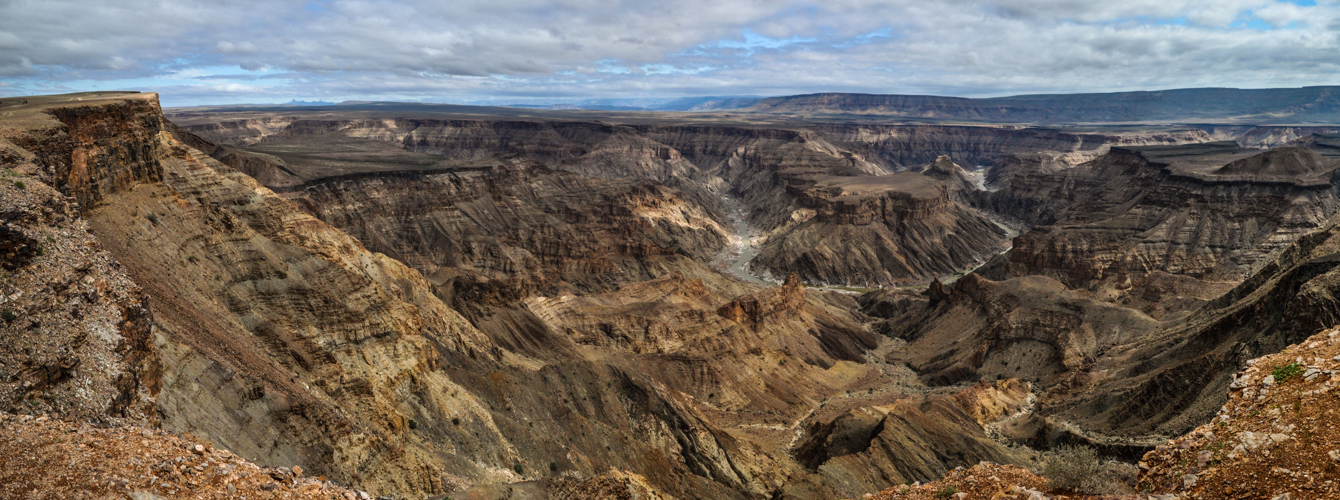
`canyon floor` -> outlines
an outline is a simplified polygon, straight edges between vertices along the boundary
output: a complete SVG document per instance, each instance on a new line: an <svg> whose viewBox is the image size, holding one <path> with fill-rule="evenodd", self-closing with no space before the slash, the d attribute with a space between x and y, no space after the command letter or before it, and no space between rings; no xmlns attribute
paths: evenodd
<svg viewBox="0 0 1340 500"><path fill-rule="evenodd" d="M1330 392L1332 326L1340 323L1340 141L1325 127L1103 124L1055 127L752 113L626 113L397 104L160 109L155 94L95 93L0 100L0 443L7 495L54 498L89 496L376 498L1013 498L1178 495L1197 498L1313 497L1333 488L1333 415L1323 410ZM1077 447L1117 474L1101 492L1076 491L1047 476L1048 464ZM1261 379L1295 359L1298 378ZM1232 474L1256 474L1249 486L1220 486Z"/></svg>

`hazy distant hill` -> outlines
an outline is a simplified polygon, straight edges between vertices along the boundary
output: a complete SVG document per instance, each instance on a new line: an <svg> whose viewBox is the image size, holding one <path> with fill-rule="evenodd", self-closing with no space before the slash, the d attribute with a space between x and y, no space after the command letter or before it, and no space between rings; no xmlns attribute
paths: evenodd
<svg viewBox="0 0 1340 500"><path fill-rule="evenodd" d="M1029 95L979 99L935 96L823 93L761 99L747 111L771 113L887 115L899 117L1017 123L1174 122L1184 123L1201 121L1247 123L1340 123L1340 86L1285 89L1248 89L1208 88L1110 93Z"/></svg>

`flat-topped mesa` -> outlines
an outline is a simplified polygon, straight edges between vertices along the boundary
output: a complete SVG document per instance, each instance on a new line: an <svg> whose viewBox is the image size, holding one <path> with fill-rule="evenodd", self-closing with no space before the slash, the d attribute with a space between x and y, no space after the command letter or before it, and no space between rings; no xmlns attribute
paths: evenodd
<svg viewBox="0 0 1340 500"><path fill-rule="evenodd" d="M949 209L952 204L947 186L943 183L916 172L902 172L888 176L821 177L814 179L814 184L804 189L789 186L788 190L795 194L801 206L815 210L816 221L848 225L866 225L878 222L894 225L910 220L924 219Z"/></svg>
<svg viewBox="0 0 1340 500"><path fill-rule="evenodd" d="M1310 175L1332 170L1338 165L1332 160L1328 160L1315 151L1300 146L1286 146L1273 149L1261 154L1234 161L1215 171L1219 175L1281 175L1285 176Z"/></svg>
<svg viewBox="0 0 1340 500"><path fill-rule="evenodd" d="M1144 163L1151 167L1162 169L1174 178L1192 180L1205 184L1274 185L1309 188L1325 188L1331 185L1333 172L1340 167L1340 160L1329 158L1309 148L1296 145L1288 145L1266 150L1240 147L1236 142L1227 141L1195 145L1112 148L1110 155Z"/></svg>

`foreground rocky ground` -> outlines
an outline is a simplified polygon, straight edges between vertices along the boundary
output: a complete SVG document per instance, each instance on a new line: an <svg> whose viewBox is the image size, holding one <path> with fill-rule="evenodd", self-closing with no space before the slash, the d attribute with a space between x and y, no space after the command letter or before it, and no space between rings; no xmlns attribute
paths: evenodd
<svg viewBox="0 0 1340 500"><path fill-rule="evenodd" d="M1251 366L1234 377L1231 396L1214 420L1146 455L1142 463L1141 486L1162 491L1178 491L1188 498L1334 498L1340 495L1340 426L1336 426L1340 383L1340 329L1330 329L1276 354L1252 360Z"/></svg>
<svg viewBox="0 0 1340 500"><path fill-rule="evenodd" d="M73 499L131 498L137 500L154 500L160 498L336 499L368 499L368 493L339 486L321 477L305 477L300 466L263 468L206 442L137 426L103 427L59 421L44 417L0 413L0 498Z"/></svg>

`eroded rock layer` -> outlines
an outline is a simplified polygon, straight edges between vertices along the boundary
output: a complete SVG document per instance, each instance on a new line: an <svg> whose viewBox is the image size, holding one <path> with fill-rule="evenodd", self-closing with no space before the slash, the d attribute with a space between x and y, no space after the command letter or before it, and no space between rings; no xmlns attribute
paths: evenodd
<svg viewBox="0 0 1340 500"><path fill-rule="evenodd" d="M1182 286L1203 302L1243 279L1267 258L1301 236L1320 227L1340 207L1329 161L1308 157L1311 167L1287 167L1281 152L1244 149L1228 142L1205 145L1116 150L1082 166L1056 172L1039 171L1012 177L1009 187L987 195L991 207L1039 225L1015 238L1013 251L989 265L984 275L995 279L1032 274L1053 276L1068 286L1096 291L1108 299L1141 307L1158 301L1171 285L1164 273L1202 281L1202 294Z"/></svg>

